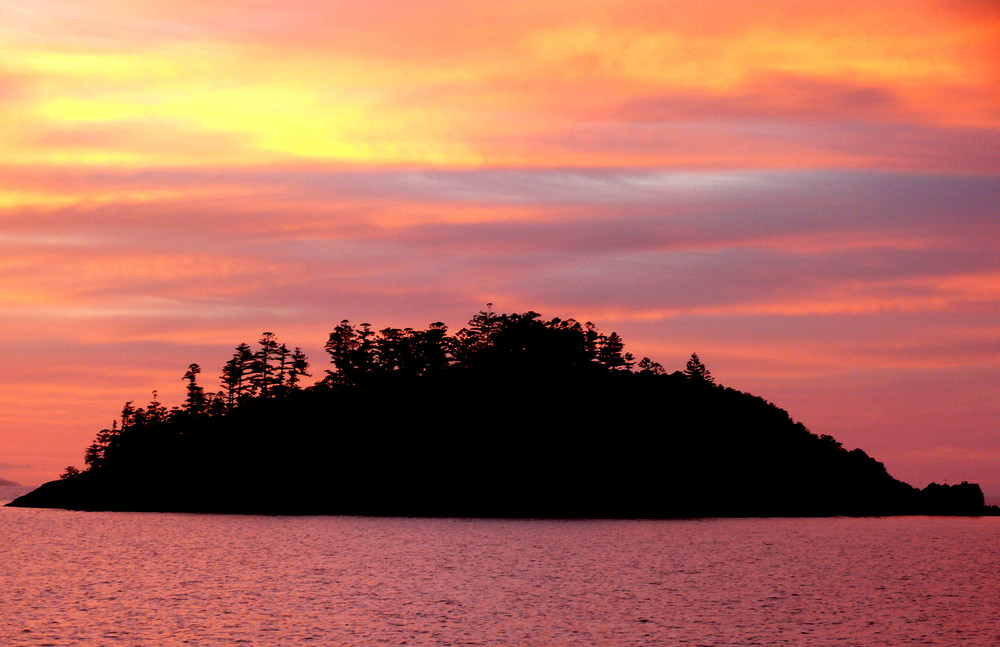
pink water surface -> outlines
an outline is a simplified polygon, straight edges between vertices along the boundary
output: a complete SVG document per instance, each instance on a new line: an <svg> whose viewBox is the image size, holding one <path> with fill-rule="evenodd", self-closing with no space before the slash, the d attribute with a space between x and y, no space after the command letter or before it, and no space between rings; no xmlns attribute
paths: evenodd
<svg viewBox="0 0 1000 647"><path fill-rule="evenodd" d="M919 645L983 647L1000 645L1000 518L766 519L678 521L548 521L309 517L277 517L77 512L0 508L0 595L3 601L0 644L9 646L190 645L630 646L651 645Z"/></svg>

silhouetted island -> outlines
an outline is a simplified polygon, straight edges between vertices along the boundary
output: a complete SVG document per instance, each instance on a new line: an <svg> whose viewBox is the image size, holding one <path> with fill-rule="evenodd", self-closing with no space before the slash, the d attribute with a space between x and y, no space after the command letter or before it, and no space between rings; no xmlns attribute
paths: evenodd
<svg viewBox="0 0 1000 647"><path fill-rule="evenodd" d="M16 482L0 478L0 486L7 487L20 487L20 484Z"/></svg>
<svg viewBox="0 0 1000 647"><path fill-rule="evenodd" d="M977 515L986 511L978 484L931 485L921 491L890 476L882 465L859 449L847 450L831 436L814 434L771 402L718 384L695 354L683 371L669 373L646 357L636 362L616 333L602 334L593 324L559 319L543 320L537 312L498 315L484 310L453 336L441 322L422 330L355 326L343 320L326 343L332 366L322 381L304 388L310 364L300 349L291 350L264 332L256 350L242 343L221 371L222 391L209 394L198 383L200 367L193 363L185 374L187 398L183 405L169 410L155 398L144 408L125 404L119 421L100 432L85 454L85 470L68 467L62 479L48 483L8 505L95 510L485 517L636 518L938 514Z"/></svg>

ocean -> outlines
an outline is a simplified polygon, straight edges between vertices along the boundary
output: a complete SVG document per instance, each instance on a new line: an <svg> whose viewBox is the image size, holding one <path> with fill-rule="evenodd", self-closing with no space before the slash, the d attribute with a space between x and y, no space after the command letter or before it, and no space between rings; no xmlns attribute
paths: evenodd
<svg viewBox="0 0 1000 647"><path fill-rule="evenodd" d="M0 644L8 646L181 645L607 646L730 645L914 645L994 647L1000 643L1000 518L929 518L716 519L660 521L487 520L344 517L284 517L138 513L90 513L37 509L0 508L0 592L3 602Z"/></svg>

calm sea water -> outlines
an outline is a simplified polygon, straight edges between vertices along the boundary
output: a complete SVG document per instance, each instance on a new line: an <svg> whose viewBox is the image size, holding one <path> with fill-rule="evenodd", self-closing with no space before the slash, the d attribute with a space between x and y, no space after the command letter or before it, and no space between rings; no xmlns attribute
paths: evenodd
<svg viewBox="0 0 1000 647"><path fill-rule="evenodd" d="M1000 518L769 519L673 521L548 521L311 517L278 517L78 512L0 508L0 646L124 645L476 645L487 646L796 645L875 645L1000 646Z"/></svg>

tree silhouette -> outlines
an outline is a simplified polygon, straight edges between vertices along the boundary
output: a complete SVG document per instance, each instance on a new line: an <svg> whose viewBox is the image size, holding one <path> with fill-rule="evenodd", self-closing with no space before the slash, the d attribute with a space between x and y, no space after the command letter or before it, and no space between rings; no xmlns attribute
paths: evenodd
<svg viewBox="0 0 1000 647"><path fill-rule="evenodd" d="M183 379L188 381L187 389L187 395L184 408L188 413L195 414L205 413L207 402L206 396L203 387L197 384L196 376L201 373L201 368L196 362L189 365L188 371L184 374Z"/></svg>
<svg viewBox="0 0 1000 647"><path fill-rule="evenodd" d="M700 383L714 384L714 379L708 369L700 360L697 354L693 353L687 363L683 373L691 382Z"/></svg>
<svg viewBox="0 0 1000 647"><path fill-rule="evenodd" d="M231 359L224 365L220 379L223 387L227 407L232 408L245 396L249 393L248 375L253 361L253 353L251 347L244 342L237 346Z"/></svg>
<svg viewBox="0 0 1000 647"><path fill-rule="evenodd" d="M598 361L608 368L614 370L630 370L634 359L631 353L624 353L624 343L616 332L612 332L609 336L601 338L598 348Z"/></svg>
<svg viewBox="0 0 1000 647"><path fill-rule="evenodd" d="M291 366L291 352L285 343L278 345L275 355L276 369L276 380L275 384L278 389L285 389L287 386L288 376Z"/></svg>
<svg viewBox="0 0 1000 647"><path fill-rule="evenodd" d="M103 448L96 440L85 449L84 462L87 466L87 469L91 469L99 466L103 458Z"/></svg>
<svg viewBox="0 0 1000 647"><path fill-rule="evenodd" d="M487 309L479 312L470 319L467 326L458 331L452 341L451 353L457 364L469 366L475 364L477 357L491 346L496 332L502 324L502 318L492 312L492 303L487 303Z"/></svg>
<svg viewBox="0 0 1000 647"><path fill-rule="evenodd" d="M334 369L327 369L327 379L330 384L347 383L356 377L357 371L356 356L360 347L360 341L356 335L355 330L348 320L344 319L330 334L324 348L330 356Z"/></svg>
<svg viewBox="0 0 1000 647"><path fill-rule="evenodd" d="M148 422L155 424L165 422L168 417L168 413L167 408L158 401L158 392L155 388L152 392L151 402L147 405L145 414Z"/></svg>
<svg viewBox="0 0 1000 647"><path fill-rule="evenodd" d="M654 374L658 375L664 373L664 369L660 363L652 361L649 357L643 357L636 365L639 370L639 373L648 374Z"/></svg>
<svg viewBox="0 0 1000 647"><path fill-rule="evenodd" d="M263 332L258 342L260 348L254 355L251 363L250 380L255 395L269 397L273 394L274 388L280 383L279 379L280 361L281 350L273 332Z"/></svg>
<svg viewBox="0 0 1000 647"><path fill-rule="evenodd" d="M297 389L301 378L312 376L308 373L309 365L307 357L300 347L295 347L290 356L290 362L288 370L287 387L293 390Z"/></svg>
<svg viewBox="0 0 1000 647"><path fill-rule="evenodd" d="M420 372L425 375L432 375L440 373L449 365L447 326L441 322L435 322L430 324L426 330L413 332L413 349Z"/></svg>

